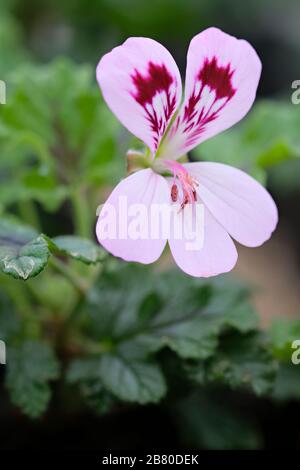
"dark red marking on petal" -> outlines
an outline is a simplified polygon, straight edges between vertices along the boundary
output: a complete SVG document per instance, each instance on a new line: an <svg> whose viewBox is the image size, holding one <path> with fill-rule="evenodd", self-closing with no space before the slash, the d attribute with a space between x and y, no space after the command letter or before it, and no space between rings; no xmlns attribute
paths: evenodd
<svg viewBox="0 0 300 470"><path fill-rule="evenodd" d="M216 92L216 99L221 99L226 97L228 99L232 98L236 91L232 85L232 77L234 72L231 67L228 63L226 67L222 66L218 66L217 62L217 58L214 56L211 60L205 59L204 64L202 68L199 73L198 78L202 83L202 87L206 86L206 85Z"/></svg>
<svg viewBox="0 0 300 470"><path fill-rule="evenodd" d="M151 126L151 129L154 135L155 147L158 145L160 136L163 134L167 126L169 120L175 110L176 102L176 92L171 97L170 88L174 81L174 79L164 64L160 65L154 63L150 61L148 65L147 75L145 76L135 69L134 74L131 75L132 80L136 88L136 93L131 94L134 98L144 109ZM153 100L156 94L165 92L166 102L163 106L163 116L159 116L153 105Z"/></svg>
<svg viewBox="0 0 300 470"><path fill-rule="evenodd" d="M160 65L154 64L153 62L149 62L148 67L148 75L144 76L137 70L135 70L135 74L132 75L132 79L137 91L134 97L138 103L144 107L147 103L152 104L153 99L156 94L163 91L168 92L170 87L173 82L173 79L164 64Z"/></svg>
<svg viewBox="0 0 300 470"><path fill-rule="evenodd" d="M200 86L196 92L196 85L184 108L184 112L176 120L172 129L171 135L175 134L179 128L186 136L185 145L190 146L197 143L198 138L204 131L207 124L215 120L218 116L220 112L232 98L236 92L232 84L232 78L234 73L229 62L226 66L218 66L217 59L215 56L210 60L206 58L201 69L195 78L196 82L201 82ZM207 85L211 91L215 92L215 97L208 109L196 107L201 99L203 91ZM218 101L220 101L219 107L215 106Z"/></svg>
<svg viewBox="0 0 300 470"><path fill-rule="evenodd" d="M204 63L196 79L197 81L201 81L201 87L197 94L195 88L189 99L184 111L183 122L192 123L186 127L185 132L190 131L192 127L206 124L217 117L218 112L222 109L223 105L217 111L211 112L213 105L219 100L226 98L225 103L229 101L234 95L236 91L232 85L232 77L234 72L231 68L230 63L225 66L218 66L216 57L213 57L211 60L205 59ZM213 91L215 91L215 98L209 109L205 113L203 107L200 111L195 107L202 97L202 93L205 86L207 86Z"/></svg>

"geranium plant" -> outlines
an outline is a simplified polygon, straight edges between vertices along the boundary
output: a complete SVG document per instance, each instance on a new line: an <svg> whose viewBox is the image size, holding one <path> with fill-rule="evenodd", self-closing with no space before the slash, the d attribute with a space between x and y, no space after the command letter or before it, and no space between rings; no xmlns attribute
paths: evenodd
<svg viewBox="0 0 300 470"><path fill-rule="evenodd" d="M282 398L294 393L297 387L289 388L285 384L300 383L288 365L291 340L299 329L299 323L275 324L269 333L260 331L258 317L251 303L251 289L229 274L206 278L232 269L238 254L231 237L248 246L257 246L269 238L277 223L277 212L272 198L261 185L265 180L265 170L280 159L295 158L295 146L297 115L290 114L288 121L283 107L273 103L262 103L231 134L227 132L195 149L188 162L187 153L201 142L231 126L246 114L253 103L260 74L260 62L251 46L212 28L194 38L189 49L185 98L181 105L181 80L175 62L163 47L150 39L130 39L103 58L98 67L98 78L105 99L120 121L148 147L130 138L114 118L101 97L91 68L61 60L45 65L22 65L8 76L9 90L6 104L0 108L0 281L0 339L7 347L6 365L1 365L4 386L0 396L3 411L12 405L34 419L56 407L51 400L53 391L65 410L91 409L96 414L116 413L124 408L153 403L170 411L184 429L197 424L197 432L191 432L204 447L214 447L216 440L204 430L213 410L238 431L233 443L230 435L216 435L224 447L257 447L259 440L249 424L241 426L239 413L232 409L223 411L217 392L224 389L245 390L251 394ZM166 244L166 239L143 241L104 241L96 215L98 205L121 194L136 200L145 189L148 208L156 197L169 204L179 203L179 214L187 213L188 206L203 202L205 210L204 248L189 256L182 249L181 242L169 240L172 253L182 272L165 257L165 265L146 266L134 262L150 263L158 259ZM293 381L284 381L287 373L293 375ZM287 144L280 155L282 137ZM96 242L96 224L98 238L107 251ZM209 157L218 163L205 163Z"/></svg>

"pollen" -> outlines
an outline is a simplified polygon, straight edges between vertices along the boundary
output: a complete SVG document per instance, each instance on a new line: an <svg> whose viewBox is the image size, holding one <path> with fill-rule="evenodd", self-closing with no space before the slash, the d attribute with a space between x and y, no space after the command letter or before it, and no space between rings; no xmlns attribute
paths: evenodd
<svg viewBox="0 0 300 470"><path fill-rule="evenodd" d="M174 183L171 188L171 198L173 202L176 202L178 198L178 188L176 184Z"/></svg>
<svg viewBox="0 0 300 470"><path fill-rule="evenodd" d="M183 209L187 204L197 202L197 193L196 189L199 184L187 171L184 166L175 161L170 160L166 160L165 163L168 169L172 171L173 175L173 183L171 187L171 198L172 202L177 202L179 194L179 190L178 187L180 187L182 193L181 202L181 209Z"/></svg>

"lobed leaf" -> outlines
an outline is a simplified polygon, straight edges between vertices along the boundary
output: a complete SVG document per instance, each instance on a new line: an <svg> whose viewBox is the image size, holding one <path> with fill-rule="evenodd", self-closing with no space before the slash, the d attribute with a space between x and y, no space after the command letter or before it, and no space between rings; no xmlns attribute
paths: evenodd
<svg viewBox="0 0 300 470"><path fill-rule="evenodd" d="M17 406L21 408L24 413L32 417L38 417L45 411L49 402L51 395L51 391L49 385L49 381L57 378L59 373L59 365L52 351L46 344L36 341L26 341L17 347L9 347L7 357L6 386L9 391L12 402Z"/></svg>
<svg viewBox="0 0 300 470"><path fill-rule="evenodd" d="M213 357L202 363L191 365L189 368L190 377L197 382L204 384L212 382L219 382L234 388L246 388L251 389L256 395L262 395L271 392L276 375L276 365L260 333L250 333L246 335L241 335L234 333L225 336L220 342L220 345L216 353Z"/></svg>
<svg viewBox="0 0 300 470"><path fill-rule="evenodd" d="M28 227L20 225L8 220L0 220L0 270L4 273L10 275L15 278L25 280L35 276L41 272L47 264L50 253L46 242L43 237L38 235L34 230Z"/></svg>
<svg viewBox="0 0 300 470"><path fill-rule="evenodd" d="M52 248L56 251L64 255L68 255L77 260L81 261L86 264L95 264L103 260L105 256L105 253L103 249L95 243L93 241L76 236L68 235L70 236L59 236L51 239L52 243L53 243Z"/></svg>
<svg viewBox="0 0 300 470"><path fill-rule="evenodd" d="M91 334L99 339L105 338L109 335L115 344L134 342L136 346L149 352L159 350L166 346L170 348L183 358L193 358L204 359L213 354L217 347L219 334L226 329L233 329L243 332L251 331L257 327L257 317L247 301L247 290L242 286L236 287L228 280L205 281L189 279L181 273L169 273L157 274L154 278L147 269L131 265L123 265L119 263L117 269L103 275L89 296L88 304L91 322Z"/></svg>

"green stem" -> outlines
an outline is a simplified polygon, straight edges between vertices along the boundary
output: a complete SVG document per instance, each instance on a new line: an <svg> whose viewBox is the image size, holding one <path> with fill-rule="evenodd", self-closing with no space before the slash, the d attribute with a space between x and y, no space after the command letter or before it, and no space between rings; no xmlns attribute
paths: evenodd
<svg viewBox="0 0 300 470"><path fill-rule="evenodd" d="M54 269L59 273L63 275L75 288L80 296L85 296L88 287L84 282L77 274L73 272L67 264L63 262L59 259L53 256L52 258L51 256L49 263L52 267Z"/></svg>
<svg viewBox="0 0 300 470"><path fill-rule="evenodd" d="M73 286L76 290L78 294L77 302L74 307L70 312L65 321L57 338L57 347L62 348L65 343L73 324L77 321L82 311L85 304L86 299L86 295L89 290L95 281L97 269L93 276L89 279L89 283L85 283L80 276L70 269L70 267L59 259L54 257L51 257L49 262L53 269L54 269L66 278Z"/></svg>
<svg viewBox="0 0 300 470"><path fill-rule="evenodd" d="M40 232L41 232L41 228L39 218L33 201L29 200L25 201L23 201L18 204L19 212L22 219L25 223L27 223L38 230Z"/></svg>
<svg viewBox="0 0 300 470"><path fill-rule="evenodd" d="M92 224L90 213L91 209L89 205L86 197L85 190L82 188L73 191L71 195L71 200L73 208L74 221L75 229L76 234L82 237L87 238L91 238Z"/></svg>
<svg viewBox="0 0 300 470"><path fill-rule="evenodd" d="M34 309L29 300L27 294L25 285L20 283L22 281L11 281L11 279L7 278L1 276L1 284L4 289L12 300L18 311L26 318L32 316Z"/></svg>
<svg viewBox="0 0 300 470"><path fill-rule="evenodd" d="M80 294L78 298L78 300L75 306L63 324L57 339L57 344L58 348L59 348L65 344L66 337L67 337L70 329L79 317L82 311L85 301L85 295L81 294Z"/></svg>
<svg viewBox="0 0 300 470"><path fill-rule="evenodd" d="M84 306L86 295L87 290L88 292L88 287L78 275L70 269L70 267L59 259L52 256L49 263L53 269L59 273L69 281L73 286L76 290L78 294L78 298L75 307L71 311L63 324L58 336L56 340L57 347L58 349L62 348L65 343L70 328L77 319L82 311L82 307Z"/></svg>

